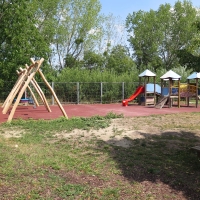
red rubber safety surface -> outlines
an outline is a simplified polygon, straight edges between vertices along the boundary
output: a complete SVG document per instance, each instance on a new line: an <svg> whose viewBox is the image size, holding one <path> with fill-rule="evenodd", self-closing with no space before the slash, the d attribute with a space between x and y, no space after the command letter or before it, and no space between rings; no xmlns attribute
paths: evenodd
<svg viewBox="0 0 200 200"><path fill-rule="evenodd" d="M64 105L63 106L69 118L74 117L89 117L97 115L104 116L109 113L112 112L116 114L123 114L124 117L129 117L146 116L156 114L169 114L173 113L194 112L200 112L200 105L197 109L195 106L181 106L180 108L176 107L175 106L170 108L166 106L161 109L157 109L152 106L148 106L130 105L125 107L120 103L116 104L82 104L76 105L72 104ZM62 112L61 111L57 105L53 105L55 106L50 106L52 112L48 112L44 106L40 106L36 108L33 108L33 106L18 106L14 115L13 120L18 118L25 119L25 120L30 118L35 119L44 119L46 120L59 118L59 117L63 116ZM5 122L7 121L11 107L9 110L7 114L2 114L2 108L0 108L1 112L0 113L0 123Z"/></svg>

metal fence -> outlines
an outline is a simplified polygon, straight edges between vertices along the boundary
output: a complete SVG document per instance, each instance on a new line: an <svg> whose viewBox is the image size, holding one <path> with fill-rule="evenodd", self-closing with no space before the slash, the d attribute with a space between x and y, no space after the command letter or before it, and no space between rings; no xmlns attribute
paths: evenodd
<svg viewBox="0 0 200 200"><path fill-rule="evenodd" d="M125 82L94 82L90 83L84 82L53 82L49 83L55 92L59 100L62 104L75 104L98 103L113 103L120 102L124 99L129 97L135 90L138 85L138 82L133 82L129 83ZM56 103L50 91L47 87L44 82L38 83L39 84L45 95L48 101L48 103L53 105ZM2 102L5 100L10 91L11 91L12 87L2 90L1 101ZM43 103L42 102L37 94L34 90L34 88L32 88L33 91L37 98L39 103ZM31 96L30 95L28 91L26 93L26 97L27 97Z"/></svg>

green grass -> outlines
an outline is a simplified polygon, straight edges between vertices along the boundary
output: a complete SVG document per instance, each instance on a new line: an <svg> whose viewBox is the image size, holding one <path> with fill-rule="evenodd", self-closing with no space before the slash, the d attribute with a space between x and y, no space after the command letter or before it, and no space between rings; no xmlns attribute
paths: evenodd
<svg viewBox="0 0 200 200"><path fill-rule="evenodd" d="M77 128L82 130L97 129L108 127L112 118L123 117L110 113L105 117L96 116L91 118L75 118L67 120L63 118L51 121L36 121L32 120L26 121L20 120L9 123L2 124L0 128L1 133L0 142L0 193L1 199L18 199L22 200L31 199L46 199L50 200L57 199L97 199L102 200L113 199L177 199L181 190L183 197L193 199L200 197L200 162L197 156L190 151L190 147L199 144L200 139L191 132L176 132L172 135L168 134L154 135L139 139L131 140L132 146L128 148L110 145L103 141L92 139L88 141L64 139L55 138L54 134L58 132L69 132ZM22 135L18 138L11 137L7 139L2 136L10 131L18 130L22 130ZM178 117L186 119L183 114ZM146 122L151 118L145 117ZM171 189L165 191L165 187Z"/></svg>

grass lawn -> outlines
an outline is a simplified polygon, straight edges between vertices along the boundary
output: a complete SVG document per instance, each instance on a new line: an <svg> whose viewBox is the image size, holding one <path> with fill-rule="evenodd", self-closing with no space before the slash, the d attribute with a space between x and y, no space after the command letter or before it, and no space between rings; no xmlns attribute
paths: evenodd
<svg viewBox="0 0 200 200"><path fill-rule="evenodd" d="M73 118L68 120L61 118L51 121L47 121L41 120L37 121L31 120L28 121L18 120L11 123L0 124L0 200L12 200L43 199L47 200L76 199L96 199L103 200L140 199L144 200L163 199L200 199L200 160L194 152L191 152L190 148L196 145L200 145L200 113L195 113L164 115L159 115L129 119L133 123L129 123L130 130L139 132L142 137L132 139L129 137L120 138L128 140L131 145L125 148L119 145L111 144L95 136L95 132L104 130L112 124L115 119L119 118L122 123L126 118L110 113L105 117L96 116L89 118ZM85 139L83 134L76 137L58 137L57 133L65 135L77 129L84 132L92 131L90 139ZM120 128L116 125L111 138L121 135L123 130L116 131ZM159 123L155 124L156 119ZM144 135L143 128L146 131Z"/></svg>

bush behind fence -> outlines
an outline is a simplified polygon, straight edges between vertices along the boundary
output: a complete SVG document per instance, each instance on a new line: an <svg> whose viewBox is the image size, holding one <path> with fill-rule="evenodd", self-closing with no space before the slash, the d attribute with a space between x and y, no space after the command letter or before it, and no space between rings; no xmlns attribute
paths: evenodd
<svg viewBox="0 0 200 200"><path fill-rule="evenodd" d="M120 102L124 99L129 97L132 93L133 94L139 83L137 82L128 82L130 83L124 82L53 82L49 83L55 92L59 100L62 104L74 104L97 103L113 103ZM38 83L45 95L48 101L52 105L56 103L50 91L47 87L44 82ZM7 88L1 88L1 102L4 102L7 96L12 89L12 88L14 84L9 83ZM37 94L33 87L30 85L39 103L42 103L42 101ZM30 97L30 93L27 89L26 95L23 96Z"/></svg>

